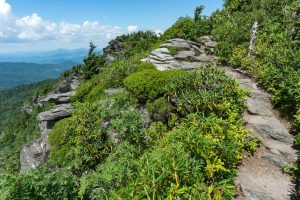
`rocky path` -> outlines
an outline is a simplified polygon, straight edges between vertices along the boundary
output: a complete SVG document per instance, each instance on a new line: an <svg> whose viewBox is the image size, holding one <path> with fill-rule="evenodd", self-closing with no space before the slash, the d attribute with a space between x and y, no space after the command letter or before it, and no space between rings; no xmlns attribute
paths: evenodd
<svg viewBox="0 0 300 200"><path fill-rule="evenodd" d="M289 134L289 131L284 122L278 117L272 107L270 95L257 87L257 84L252 80L241 73L225 66L225 70L228 75L240 83L241 87L250 91L250 96L247 102L247 110L244 114L244 118L247 124L246 128L251 131L254 136L258 137L261 141L261 145L253 157L247 157L238 168L238 176L236 180L236 184L240 191L236 199L241 200L245 199L250 200L283 200L296 199L294 190L295 186L292 177L282 172L284 168L297 160L297 153L293 146L294 137Z"/></svg>

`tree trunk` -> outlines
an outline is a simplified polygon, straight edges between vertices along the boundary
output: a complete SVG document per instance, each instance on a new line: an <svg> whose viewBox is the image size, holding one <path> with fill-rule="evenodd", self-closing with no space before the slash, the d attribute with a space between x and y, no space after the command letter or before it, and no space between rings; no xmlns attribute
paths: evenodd
<svg viewBox="0 0 300 200"><path fill-rule="evenodd" d="M258 24L258 23L259 22L255 21L252 27L252 32L250 42L249 48L248 57L252 57L255 51L255 49L254 51L257 36Z"/></svg>

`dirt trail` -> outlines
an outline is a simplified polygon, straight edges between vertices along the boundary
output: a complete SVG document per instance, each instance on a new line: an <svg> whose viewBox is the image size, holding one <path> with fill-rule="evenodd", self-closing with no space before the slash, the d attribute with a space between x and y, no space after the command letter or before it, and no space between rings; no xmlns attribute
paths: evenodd
<svg viewBox="0 0 300 200"><path fill-rule="evenodd" d="M293 147L293 143L294 139L285 125L284 121L277 117L276 112L272 107L271 100L271 95L256 86L258 84L240 72L226 66L225 68L226 73L240 83L241 87L250 91L250 96L247 101L247 110L244 114L244 118L247 124L246 128L251 131L254 136L258 137L261 141L261 145L254 156L245 158L238 169L238 176L236 180L236 185L239 187L240 191L236 199L241 200L245 199L250 200L283 200L296 199L294 190L295 186L292 177L283 173L283 167L288 165L297 160L297 151Z"/></svg>

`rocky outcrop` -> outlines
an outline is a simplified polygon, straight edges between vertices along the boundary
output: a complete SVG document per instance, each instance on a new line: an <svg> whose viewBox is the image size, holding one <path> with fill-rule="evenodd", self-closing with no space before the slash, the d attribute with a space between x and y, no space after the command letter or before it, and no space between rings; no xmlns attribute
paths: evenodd
<svg viewBox="0 0 300 200"><path fill-rule="evenodd" d="M41 137L23 147L20 154L21 170L22 174L30 169L34 169L47 161L49 155L50 147L48 140L48 135L53 128L56 122L67 117L71 116L72 107L70 103L70 97L75 94L75 90L80 84L80 80L74 75L70 75L70 76L60 81L60 83L56 90L48 94L47 97L39 101L39 103L51 102L57 104L53 109L40 113L37 117L37 119L41 133Z"/></svg>
<svg viewBox="0 0 300 200"><path fill-rule="evenodd" d="M181 39L174 39L168 40L166 44L162 44L159 48L151 52L150 56L142 61L149 62L153 63L158 70L179 69L190 70L201 66L210 64L216 62L217 58L214 54L214 48L216 43L209 38L211 37L202 37L199 43L194 42Z"/></svg>
<svg viewBox="0 0 300 200"><path fill-rule="evenodd" d="M70 97L75 95L75 89L79 86L81 82L77 76L73 74L69 76L60 81L60 83L56 90L55 90L47 95L46 98L43 99L38 102L40 103L49 102L57 104L63 104L70 103Z"/></svg>
<svg viewBox="0 0 300 200"><path fill-rule="evenodd" d="M254 156L245 158L238 169L238 176L236 180L236 184L240 191L236 199L241 200L266 200L281 200L294 199L294 190L295 186L292 178L290 175L283 173L283 167L288 166L297 161L297 151L293 147L293 142L294 138L289 134L289 131L283 120L278 117L272 107L271 100L271 95L258 88L255 82L243 74L228 67L225 67L226 73L235 80L240 83L241 87L250 91L250 96L247 101L247 110L244 114L244 119L247 123L246 128L251 131L252 134L260 139L261 145Z"/></svg>
<svg viewBox="0 0 300 200"><path fill-rule="evenodd" d="M122 48L120 43L114 40L113 40L111 41L110 41L108 46L103 49L104 54L106 62L108 63L114 61L117 54L121 52L122 52L123 49Z"/></svg>

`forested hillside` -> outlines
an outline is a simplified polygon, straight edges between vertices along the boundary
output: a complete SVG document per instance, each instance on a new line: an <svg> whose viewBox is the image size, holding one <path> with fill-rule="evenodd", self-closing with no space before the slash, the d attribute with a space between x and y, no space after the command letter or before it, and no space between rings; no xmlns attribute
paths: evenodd
<svg viewBox="0 0 300 200"><path fill-rule="evenodd" d="M48 80L41 82L37 83L0 91L0 150L0 173L3 173L3 171L15 172L19 169L20 165L19 158L20 154L20 150L22 146L29 142L38 137L39 134L37 125L36 120L37 113L41 112L44 108L34 105L34 102L38 96L44 95L50 91L55 85L57 81L55 80Z"/></svg>
<svg viewBox="0 0 300 200"><path fill-rule="evenodd" d="M25 85L13 88L12 89L0 90L0 103L1 101L0 108L0 130L4 130L2 129L6 126L3 125L9 120L13 122L15 117L19 115L19 114L25 104L31 105L30 104L37 96L45 94L50 91L49 90L49 86L51 88L55 84L56 80L46 80L46 81L35 83L29 85Z"/></svg>
<svg viewBox="0 0 300 200"><path fill-rule="evenodd" d="M11 62L0 62L0 90L14 87L29 84L36 82L39 82L47 79L51 79L58 78L61 73L70 68L73 64L68 63L60 64L40 64L20 62L19 63Z"/></svg>
<svg viewBox="0 0 300 200"><path fill-rule="evenodd" d="M196 7L194 17L182 17L162 35L158 36L151 32L139 32L117 37L104 50L104 56L94 53L96 46L91 42L89 52L82 64L64 73L65 78L73 73L85 80L71 100L73 107L72 116L58 121L48 137L50 146L46 163L20 174L17 156L24 144L38 136L35 118L38 112L47 109L47 105L41 108L35 107L34 113L15 116L11 118L16 124L5 123L0 138L0 199L191 199L239 199L241 191L235 181L239 174L238 167L245 158L258 157L255 152L264 142L251 134L243 117L249 96L253 97L252 91L241 89L240 84L249 85L245 78L240 76L236 81L223 69L234 68L252 78L251 84L256 80L259 86L272 94L272 103L279 112L281 117L287 120L292 134L296 135L295 146L300 145L300 69L299 32L300 0L225 0L223 9L215 12L210 16L202 16L203 6ZM297 162L280 166L279 171L299 182L299 167ZM40 95L46 93L52 87L46 82ZM250 194L256 197L263 194ZM294 186L299 194L298 186ZM277 199L264 195L270 199ZM276 152L283 157L287 156Z"/></svg>

